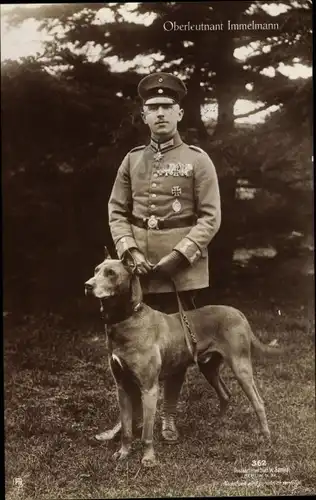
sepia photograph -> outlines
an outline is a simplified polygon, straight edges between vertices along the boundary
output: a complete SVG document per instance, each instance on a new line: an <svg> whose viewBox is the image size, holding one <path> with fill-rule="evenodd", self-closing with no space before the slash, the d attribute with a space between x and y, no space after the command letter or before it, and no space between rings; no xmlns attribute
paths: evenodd
<svg viewBox="0 0 316 500"><path fill-rule="evenodd" d="M1 4L1 42L2 246L5 500L18 500L290 496L316 494L313 111L313 0L249 1L156 2Z"/></svg>

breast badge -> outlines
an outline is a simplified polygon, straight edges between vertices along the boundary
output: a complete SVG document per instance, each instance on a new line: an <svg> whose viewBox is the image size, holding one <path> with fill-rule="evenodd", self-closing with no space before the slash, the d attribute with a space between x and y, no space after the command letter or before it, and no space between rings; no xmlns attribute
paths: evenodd
<svg viewBox="0 0 316 500"><path fill-rule="evenodd" d="M180 202L177 197L181 195L182 191L180 186L173 186L171 190L172 195L176 198L172 204L172 208L174 212L178 213L181 211L182 207L182 206Z"/></svg>

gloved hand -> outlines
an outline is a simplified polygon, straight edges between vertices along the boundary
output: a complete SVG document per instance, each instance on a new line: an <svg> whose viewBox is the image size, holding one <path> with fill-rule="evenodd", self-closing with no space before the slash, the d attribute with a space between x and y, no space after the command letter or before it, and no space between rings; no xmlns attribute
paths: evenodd
<svg viewBox="0 0 316 500"><path fill-rule="evenodd" d="M177 250L173 250L173 251L164 257L154 266L153 271L159 273L165 274L166 275L171 276L188 266L189 264L188 260L179 252Z"/></svg>
<svg viewBox="0 0 316 500"><path fill-rule="evenodd" d="M130 248L126 253L129 254L127 258L132 261L132 265L136 267L136 273L139 275L145 275L152 270L152 266L147 260L143 253L138 249L134 248Z"/></svg>

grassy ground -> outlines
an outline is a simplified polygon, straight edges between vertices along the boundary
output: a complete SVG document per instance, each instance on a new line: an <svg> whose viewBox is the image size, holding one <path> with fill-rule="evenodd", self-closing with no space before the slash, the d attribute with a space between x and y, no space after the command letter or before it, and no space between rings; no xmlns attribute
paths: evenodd
<svg viewBox="0 0 316 500"><path fill-rule="evenodd" d="M156 449L159 465L150 470L140 467L141 445L136 440L135 451L127 463L117 463L111 458L119 443L102 444L94 441L93 436L111 425L116 419L117 409L114 385L107 366L106 347L102 327L99 323L75 328L58 316L25 317L19 322L9 317L5 319L5 435L6 499L70 499L181 496L206 496L306 494L316 493L315 428L315 412L314 330L311 311L299 306L282 307L279 311L244 302L238 304L230 303L241 307L248 316L257 335L265 342L277 337L280 343L289 346L289 353L280 359L254 359L254 367L258 386L264 399L273 440L272 446L268 447L259 439L257 418L229 369L224 368L224 376L232 392L231 403L223 420L217 418L218 406L215 394L194 367L189 370L179 406L178 425L182 439L176 446L167 446L160 440L159 418L156 424Z"/></svg>

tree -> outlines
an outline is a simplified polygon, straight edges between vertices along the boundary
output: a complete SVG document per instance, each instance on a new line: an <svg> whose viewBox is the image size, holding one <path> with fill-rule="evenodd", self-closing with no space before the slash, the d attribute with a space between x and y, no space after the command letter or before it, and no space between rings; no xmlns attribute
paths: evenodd
<svg viewBox="0 0 316 500"><path fill-rule="evenodd" d="M161 69L176 72L186 81L189 91L182 133L187 138L197 129L197 141L211 156L219 173L222 197L223 219L222 229L211 247L211 265L218 281L228 284L233 254L237 243L258 240L264 235L281 248L290 230L304 227L304 212L310 218L310 208L306 201L310 195L311 120L310 116L311 80L291 80L278 73L273 79L260 72L269 65L277 68L280 61L292 62L297 56L304 63L311 62L310 2L301 2L299 8L292 2L287 2L288 11L272 20L284 23L284 29L275 36L261 31L226 33L214 32L186 32L187 39L183 44L183 32L158 36L164 19L174 19L179 22L219 22L227 17L227 2L214 2L195 4L192 18L192 4L166 3L138 4L137 11L155 19L149 26L125 22L121 4L112 5L108 8L116 21L94 24L103 6L99 4L44 5L33 10L20 8L14 11L10 20L17 22L31 15L42 21L42 26L53 31L58 25L64 28L46 46L42 56L17 63L7 62L2 69L2 101L4 194L5 262L9 281L16 275L15 262L23 262L24 276L16 278L16 285L29 283L20 293L21 298L32 297L31 289L43 297L48 282L47 294L62 297L64 292L55 271L56 266L69 277L67 294L74 297L99 256L99 248L111 242L107 226L107 200L118 165L129 148L144 142L147 132L139 117L136 89L140 74L144 74L144 63L134 59L136 54L152 56L152 63L148 70ZM253 130L234 127L233 106L237 99L246 96L261 100L265 106L281 104L280 110L264 123ZM228 2L232 9L230 18L239 21L253 19L257 21L265 16L259 2ZM210 136L201 120L200 106L215 99L219 104L219 115L214 135ZM261 192L254 201L246 204L236 199L236 188L239 178L246 179ZM258 52L242 63L233 57L235 49L252 41L259 42ZM112 69L109 58L117 53L122 60L133 62L131 69L120 73ZM286 215L293 199L297 205L291 221ZM245 83L252 83L253 90L248 92ZM93 49L98 49L94 59L90 56ZM207 45L207 35L212 43Z"/></svg>
<svg viewBox="0 0 316 500"><path fill-rule="evenodd" d="M115 86L100 85L100 78L88 80L92 72L88 70L85 78L81 76L81 83L65 74L50 75L40 62L30 58L20 63L10 61L2 65L1 81L2 87L2 152L3 210L5 281L5 288L13 292L9 300L21 300L23 307L32 309L34 297L39 308L44 300L53 306L54 302L63 300L63 278L59 276L68 276L68 292L78 293L86 275L88 265L94 265L96 248L102 248L107 237L107 199L114 177L116 168L123 156L117 142L130 108L129 102L115 95ZM93 65L94 74L102 73L103 79L112 82L117 76L109 74L105 65ZM56 267L60 273L57 278ZM17 271L17 262L21 263Z"/></svg>
<svg viewBox="0 0 316 500"><path fill-rule="evenodd" d="M200 138L206 137L206 131L200 113L203 104L216 101L218 105L218 118L215 132L227 134L234 129L234 106L238 98L260 99L266 107L285 102L295 90L295 84L279 74L271 78L262 73L263 68L272 67L277 68L280 61L292 63L293 57L301 58L303 62L311 62L311 13L312 3L308 0L299 1L275 1L274 5L285 5L289 10L274 17L263 9L262 2L239 1L235 2L205 2L196 4L168 2L140 3L135 5L135 12L153 20L149 26L127 21L121 4L109 4L108 11L114 21L99 21L103 4L70 4L39 7L30 14L29 9L18 8L11 16L11 22L20 22L31 15L42 22L41 27L55 33L57 25L63 30L52 43L48 43L46 55L51 64L69 64L69 53L98 51L100 60L107 62L108 57L116 56L121 60L130 62L136 71L144 72L143 63L134 61L137 56L152 56L151 70L167 70L180 75L187 84L189 92L185 105L186 110L184 128L197 128ZM185 26L189 23L197 26L223 23L224 29L211 31L181 30L164 31L164 22ZM232 23L278 23L281 29L230 30L226 29L228 20ZM258 44L257 54L243 62L234 57L234 50L248 44ZM247 82L254 86L251 92L245 88ZM122 91L127 86L122 79Z"/></svg>

